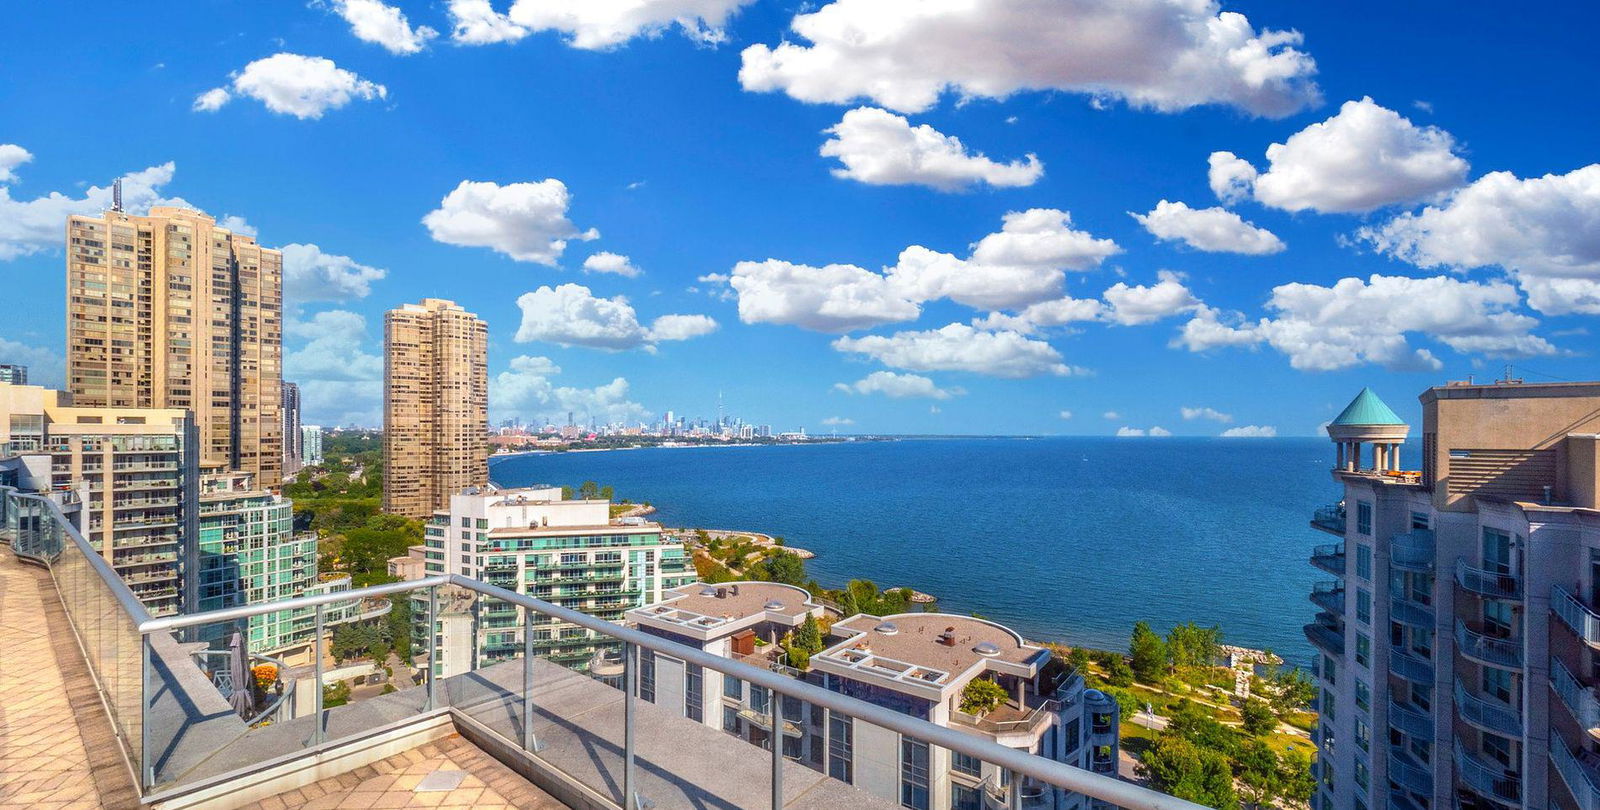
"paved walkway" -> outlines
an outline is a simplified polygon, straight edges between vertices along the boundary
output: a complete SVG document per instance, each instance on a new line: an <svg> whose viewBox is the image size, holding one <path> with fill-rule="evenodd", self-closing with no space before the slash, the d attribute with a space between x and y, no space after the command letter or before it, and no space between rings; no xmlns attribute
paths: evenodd
<svg viewBox="0 0 1600 810"><path fill-rule="evenodd" d="M0 808L136 808L137 796L109 723L46 570L20 563L8 547L0 546L0 697Z"/></svg>
<svg viewBox="0 0 1600 810"><path fill-rule="evenodd" d="M306 787L275 796L251 806L251 810L367 810L371 808L449 807L471 807L480 810L559 810L563 805L484 752L459 737L452 737Z"/></svg>

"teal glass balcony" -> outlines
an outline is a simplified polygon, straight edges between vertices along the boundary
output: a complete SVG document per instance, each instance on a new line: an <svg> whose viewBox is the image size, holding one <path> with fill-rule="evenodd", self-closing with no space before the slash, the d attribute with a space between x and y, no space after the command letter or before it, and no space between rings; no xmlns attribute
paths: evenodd
<svg viewBox="0 0 1600 810"><path fill-rule="evenodd" d="M1415 793L1431 795L1433 785L1432 770L1417 761L1408 751L1395 747L1391 747L1388 765L1390 779L1405 789Z"/></svg>
<svg viewBox="0 0 1600 810"><path fill-rule="evenodd" d="M1600 616L1584 602L1561 586L1552 586L1551 605L1552 610L1568 628L1572 630L1583 642L1593 647L1600 647Z"/></svg>
<svg viewBox="0 0 1600 810"><path fill-rule="evenodd" d="M1521 712L1515 708L1499 701L1472 693L1457 679L1455 686L1455 702L1458 716L1465 722L1480 729L1504 736L1520 739L1524 727Z"/></svg>
<svg viewBox="0 0 1600 810"><path fill-rule="evenodd" d="M1309 524L1314 528L1341 536L1346 533L1346 516L1344 507L1341 503L1317 508Z"/></svg>
<svg viewBox="0 0 1600 810"><path fill-rule="evenodd" d="M1499 668L1519 670L1524 667L1523 640L1502 635L1497 629L1492 631L1482 628L1476 628L1458 619L1456 636L1458 653L1471 660Z"/></svg>
<svg viewBox="0 0 1600 810"><path fill-rule="evenodd" d="M1315 605L1336 616L1342 616L1345 608L1345 589L1342 581L1324 581L1315 583L1309 597L1310 601Z"/></svg>
<svg viewBox="0 0 1600 810"><path fill-rule="evenodd" d="M1415 529L1409 532L1397 535L1390 541L1391 567L1407 571L1422 573L1434 570L1435 536L1431 530L1423 529Z"/></svg>
<svg viewBox="0 0 1600 810"><path fill-rule="evenodd" d="M1522 600L1523 591L1521 578L1514 573L1487 570L1471 566L1464 557L1457 561L1456 582L1460 588L1483 597L1502 600Z"/></svg>
<svg viewBox="0 0 1600 810"><path fill-rule="evenodd" d="M1414 706L1391 701L1389 705L1389 720L1390 726L1415 739L1426 741L1432 741L1434 734L1434 724L1430 716Z"/></svg>
<svg viewBox="0 0 1600 810"><path fill-rule="evenodd" d="M1390 671L1397 676L1412 683L1429 686L1433 685L1434 667L1430 662L1418 655L1404 648L1391 646L1389 658Z"/></svg>
<svg viewBox="0 0 1600 810"><path fill-rule="evenodd" d="M1458 779L1481 797L1508 807L1520 808L1522 789L1520 774L1512 771L1500 763L1466 751L1457 740L1454 751Z"/></svg>
<svg viewBox="0 0 1600 810"><path fill-rule="evenodd" d="M1314 548L1310 560L1313 565L1331 574L1341 577L1345 576L1345 548L1343 543L1321 545Z"/></svg>
<svg viewBox="0 0 1600 810"><path fill-rule="evenodd" d="M1424 604L1408 598L1397 596L1391 599L1390 615L1393 620L1417 628L1432 630L1435 624L1435 614L1432 606Z"/></svg>
<svg viewBox="0 0 1600 810"><path fill-rule="evenodd" d="M1314 646L1335 657L1341 657L1344 652L1344 636L1336 618L1323 614L1319 614L1317 622L1305 625L1303 630L1307 638Z"/></svg>

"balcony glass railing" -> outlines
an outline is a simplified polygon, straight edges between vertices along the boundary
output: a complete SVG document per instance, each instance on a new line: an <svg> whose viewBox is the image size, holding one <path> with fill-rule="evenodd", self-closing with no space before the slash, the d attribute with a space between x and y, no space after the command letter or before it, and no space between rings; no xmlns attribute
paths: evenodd
<svg viewBox="0 0 1600 810"><path fill-rule="evenodd" d="M1434 669L1432 664L1426 659L1406 648L1391 646L1389 658L1390 662L1390 671L1399 677L1416 684L1431 686L1434 678Z"/></svg>
<svg viewBox="0 0 1600 810"><path fill-rule="evenodd" d="M1409 532L1397 535L1391 540L1391 565L1396 568L1416 572L1424 572L1433 570L1434 564L1435 536L1431 530L1423 529L1415 529Z"/></svg>
<svg viewBox="0 0 1600 810"><path fill-rule="evenodd" d="M1457 649L1460 654L1475 661L1506 669L1521 669L1524 664L1523 644L1521 640L1504 636L1497 631L1491 634L1482 629L1477 629L1458 619L1457 626Z"/></svg>
<svg viewBox="0 0 1600 810"><path fill-rule="evenodd" d="M1594 690L1583 685L1560 660L1552 657L1550 661L1551 686L1568 710L1584 729L1592 731L1600 728L1600 701Z"/></svg>
<svg viewBox="0 0 1600 810"><path fill-rule="evenodd" d="M1492 762L1478 755L1467 752L1457 740L1454 751L1458 778L1480 796L1513 807L1521 807L1521 781L1520 774L1497 762Z"/></svg>
<svg viewBox="0 0 1600 810"><path fill-rule="evenodd" d="M1592 646L1600 647L1600 617L1582 601L1561 586L1555 584L1552 588L1551 604L1553 612L1583 641Z"/></svg>
<svg viewBox="0 0 1600 810"><path fill-rule="evenodd" d="M1455 700L1458 716L1466 722L1481 729L1505 736L1518 738L1522 736L1523 723L1520 711L1516 708L1496 700L1476 695L1469 691L1461 681L1457 680L1455 686Z"/></svg>
<svg viewBox="0 0 1600 810"><path fill-rule="evenodd" d="M1317 546L1313 550L1310 560L1313 565L1323 570L1340 577L1345 576L1345 549L1343 543L1336 543Z"/></svg>
<svg viewBox="0 0 1600 810"><path fill-rule="evenodd" d="M1345 510L1342 504L1321 507L1315 510L1311 522L1311 526L1333 533L1343 535L1346 530L1346 517Z"/></svg>
<svg viewBox="0 0 1600 810"><path fill-rule="evenodd" d="M1418 740L1431 741L1434 735L1433 721L1430 716L1414 706L1391 701L1389 708L1389 720L1392 727Z"/></svg>
<svg viewBox="0 0 1600 810"><path fill-rule="evenodd" d="M1579 810L1600 810L1600 790L1590 772L1559 736L1553 734L1550 743L1550 761L1574 798Z"/></svg>
<svg viewBox="0 0 1600 810"><path fill-rule="evenodd" d="M1427 795L1432 793L1433 781L1431 769L1421 764L1409 753L1399 747L1391 747L1389 761L1389 776L1395 783L1412 792Z"/></svg>
<svg viewBox="0 0 1600 810"><path fill-rule="evenodd" d="M1310 642L1324 651L1337 657L1343 655L1344 649L1344 639L1341 631L1330 624L1319 621L1304 626L1303 631Z"/></svg>
<svg viewBox="0 0 1600 810"><path fill-rule="evenodd" d="M1393 620L1413 627L1431 630L1435 623L1435 614L1432 606L1424 604L1408 598L1397 596L1391 600L1390 616Z"/></svg>
<svg viewBox="0 0 1600 810"><path fill-rule="evenodd" d="M117 741L132 767L144 805L192 800L245 779L302 768L302 776L360 753L377 735L455 729L501 760L512 758L542 788L560 786L594 806L794 807L802 795L806 806L894 807L899 801L828 777L825 730L836 720L851 729L858 747L876 738L954 751L979 761L986 772L1007 772L1009 781L1036 785L1058 805L1065 790L1135 810L1197 810L1198 805L996 743L980 735L932 723L814 685L461 576L446 575L191 615L153 618L55 505L41 497L0 490L0 525L17 553L45 563L54 577L88 664L105 695ZM351 687L325 668L329 611L335 604L410 593L418 643L412 661L401 659L382 689ZM313 665L290 673L298 700L278 702L276 721L262 724L259 715L278 698L275 683L221 691L195 658L193 642L222 651L232 631L255 622L287 621L308 611L314 613ZM787 696L770 701L766 728L739 726L737 736L723 733L715 699L694 706L705 722L687 717L686 691L662 688L662 677L697 666L707 697L722 693L716 682L734 680ZM534 621L549 617L594 633L596 645L620 650L621 666L598 667L594 677L581 673L597 656L543 656L532 649ZM525 624L521 654L510 644L501 662L471 661L484 605L507 605ZM797 725L805 736L802 746L766 745L771 729ZM828 714L830 724L783 716L790 705ZM76 711L99 711L98 701Z"/></svg>
<svg viewBox="0 0 1600 810"><path fill-rule="evenodd" d="M1315 583L1309 597L1311 602L1329 613L1336 615L1343 615L1345 607L1345 590L1342 581L1325 581Z"/></svg>
<svg viewBox="0 0 1600 810"><path fill-rule="evenodd" d="M1457 584L1464 590L1489 598L1507 600L1520 600L1523 594L1521 578L1514 573L1487 570L1471 566L1465 558L1459 558L1457 562L1456 577Z"/></svg>

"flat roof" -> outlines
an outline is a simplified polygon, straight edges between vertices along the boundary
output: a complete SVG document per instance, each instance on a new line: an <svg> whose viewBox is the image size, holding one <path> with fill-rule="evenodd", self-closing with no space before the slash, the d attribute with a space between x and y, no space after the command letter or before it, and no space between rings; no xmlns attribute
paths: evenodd
<svg viewBox="0 0 1600 810"><path fill-rule="evenodd" d="M932 613L905 613L886 617L861 614L833 624L833 633L853 633L850 638L823 651L818 657L888 678L910 677L914 682L944 686L952 682L952 678L992 660L1026 668L1041 662L1040 655L1049 653L1043 648L1025 643L1019 635L1004 626L975 617ZM997 651L991 655L980 654L975 648L987 642ZM947 632L954 638L954 644L944 644L941 639ZM904 669L900 665L923 671L919 673Z"/></svg>
<svg viewBox="0 0 1600 810"><path fill-rule="evenodd" d="M804 589L772 582L741 581L716 584L695 583L667 590L663 601L629 611L636 617L705 630L736 623L759 615L785 618L790 623L799 623L806 614L814 612L820 607Z"/></svg>
<svg viewBox="0 0 1600 810"><path fill-rule="evenodd" d="M602 534L632 534L657 533L661 531L661 526L655 523L633 524L608 523L571 526L504 527L490 529L487 534L491 538L520 537L542 537L581 534L587 535Z"/></svg>
<svg viewBox="0 0 1600 810"><path fill-rule="evenodd" d="M1428 388L1420 395L1419 400L1425 404L1432 401L1450 399L1514 399L1518 398L1589 397L1600 398L1600 381L1574 382L1507 383L1471 384L1458 383Z"/></svg>

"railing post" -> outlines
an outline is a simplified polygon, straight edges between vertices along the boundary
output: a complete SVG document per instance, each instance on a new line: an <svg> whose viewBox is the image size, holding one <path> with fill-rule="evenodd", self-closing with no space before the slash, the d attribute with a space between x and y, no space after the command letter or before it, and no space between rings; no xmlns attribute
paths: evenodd
<svg viewBox="0 0 1600 810"><path fill-rule="evenodd" d="M523 607L524 617L523 717L523 749L530 753L536 752L536 741L533 729L533 720L534 716L532 691L533 683L534 653L533 626L533 612L531 608Z"/></svg>
<svg viewBox="0 0 1600 810"><path fill-rule="evenodd" d="M428 712L435 709L437 696L435 686L438 649L438 597L437 593L438 585L429 586L428 615L428 651L426 703Z"/></svg>
<svg viewBox="0 0 1600 810"><path fill-rule="evenodd" d="M783 800L782 768L783 764L783 727L782 696L774 691L768 689L769 703L769 714L772 732L769 739L772 748L771 769L771 805L773 810L782 810ZM752 688L760 688L753 685Z"/></svg>
<svg viewBox="0 0 1600 810"><path fill-rule="evenodd" d="M635 696L638 674L637 647L630 642L624 642L624 690L625 694L624 735L623 810L636 810L637 804L635 797Z"/></svg>
<svg viewBox="0 0 1600 810"><path fill-rule="evenodd" d="M320 745L324 740L324 687L323 683L324 667L323 639L324 633L324 617L323 604L314 605L315 625L314 660L314 700L315 716L312 745Z"/></svg>
<svg viewBox="0 0 1600 810"><path fill-rule="evenodd" d="M151 681L152 663L152 648L150 635L141 634L141 699L140 736L140 759L139 774L142 791L155 785L155 780L150 749L150 731L151 707L150 703L153 692Z"/></svg>
<svg viewBox="0 0 1600 810"><path fill-rule="evenodd" d="M1021 810L1022 804L1022 794L1021 774L1014 771L1008 771L1009 790L1007 798L1007 807L1011 810Z"/></svg>

